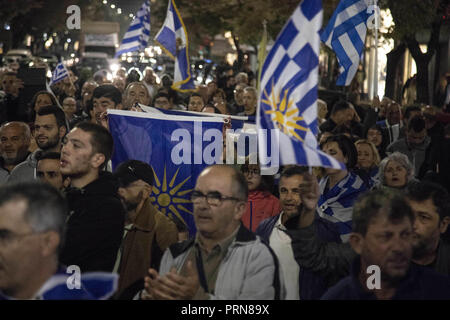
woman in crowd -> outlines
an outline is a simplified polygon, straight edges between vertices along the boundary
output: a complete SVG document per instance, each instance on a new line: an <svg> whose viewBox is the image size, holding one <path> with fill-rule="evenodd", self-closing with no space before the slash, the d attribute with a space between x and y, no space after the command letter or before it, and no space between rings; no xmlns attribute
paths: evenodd
<svg viewBox="0 0 450 320"><path fill-rule="evenodd" d="M414 179L414 169L409 161L407 156L399 152L394 152L382 160L379 166L379 171L380 187L383 188L394 189L398 189L402 190L406 188L407 184Z"/></svg>
<svg viewBox="0 0 450 320"><path fill-rule="evenodd" d="M353 171L357 163L357 151L351 139L344 135L333 135L324 140L320 145L322 150L326 153L332 156L337 160L346 165L346 169L342 170L327 168L325 170L325 176L319 181L320 195L318 203L318 213L320 217L329 221L335 224L343 242L347 242L352 228L352 211L353 205L359 195L367 190L367 187L363 180L356 174Z"/></svg>
<svg viewBox="0 0 450 320"><path fill-rule="evenodd" d="M380 162L380 157L376 148L373 143L364 139L362 139L355 142L355 146L357 151L357 166L358 170L357 172L364 181L368 186L370 188L378 184L379 180L378 173L379 171L378 166Z"/></svg>
<svg viewBox="0 0 450 320"><path fill-rule="evenodd" d="M260 167L259 164L249 164L248 158L246 162L240 169L246 178L249 192L247 209L242 217L242 221L245 227L254 232L262 220L276 215L280 213L281 209L278 198L277 198L271 193L274 183L274 177L271 175L261 175Z"/></svg>
<svg viewBox="0 0 450 320"><path fill-rule="evenodd" d="M388 138L380 125L374 125L368 129L365 136L365 139L374 144L377 150L380 157L380 159L382 159L387 156L386 155L385 150L388 144Z"/></svg>

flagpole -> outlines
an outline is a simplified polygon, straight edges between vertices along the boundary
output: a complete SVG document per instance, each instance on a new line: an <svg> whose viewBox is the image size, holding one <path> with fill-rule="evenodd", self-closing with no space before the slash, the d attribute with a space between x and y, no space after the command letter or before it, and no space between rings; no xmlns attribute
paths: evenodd
<svg viewBox="0 0 450 320"><path fill-rule="evenodd" d="M373 89L374 87L373 98L374 98L379 95L378 94L378 29L379 23L377 0L374 0L374 8L375 28L375 59L374 70L374 84Z"/></svg>

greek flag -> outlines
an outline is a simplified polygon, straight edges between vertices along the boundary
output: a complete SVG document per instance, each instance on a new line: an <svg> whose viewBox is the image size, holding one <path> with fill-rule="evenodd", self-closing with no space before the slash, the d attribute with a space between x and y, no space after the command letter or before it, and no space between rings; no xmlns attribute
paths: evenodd
<svg viewBox="0 0 450 320"><path fill-rule="evenodd" d="M58 64L53 72L52 77L50 84L50 86L51 86L69 76L67 69L65 67L62 62L58 63Z"/></svg>
<svg viewBox="0 0 450 320"><path fill-rule="evenodd" d="M147 46L150 33L150 4L149 0L146 0L142 5L124 36L121 44L115 56L117 57L125 53L130 52L139 51L143 51Z"/></svg>
<svg viewBox="0 0 450 320"><path fill-rule="evenodd" d="M182 92L190 91L196 89L191 74L188 51L188 35L180 14L173 0L169 0L166 19L162 27L156 36L155 39L160 45L167 55L168 55L175 60L174 73L174 79L172 87L175 90Z"/></svg>
<svg viewBox="0 0 450 320"><path fill-rule="evenodd" d="M370 0L342 0L333 14L327 26L323 31L321 35L321 39L326 45L334 50L340 66L340 74L335 84L343 86L349 86L357 71L359 63L362 57L367 29L367 20L373 14L370 14L368 8Z"/></svg>
<svg viewBox="0 0 450 320"><path fill-rule="evenodd" d="M316 137L318 133L317 111L318 83L319 30L322 23L322 9L320 0L304 0L297 8L282 30L264 63L261 75L261 82L257 118L259 159L263 168L272 168L277 167L276 158L277 153L282 165L293 164L312 166L328 167L340 169L346 167L330 156L319 150ZM269 158L268 150L272 156ZM267 143L269 137L271 142ZM270 131L270 135L266 132Z"/></svg>

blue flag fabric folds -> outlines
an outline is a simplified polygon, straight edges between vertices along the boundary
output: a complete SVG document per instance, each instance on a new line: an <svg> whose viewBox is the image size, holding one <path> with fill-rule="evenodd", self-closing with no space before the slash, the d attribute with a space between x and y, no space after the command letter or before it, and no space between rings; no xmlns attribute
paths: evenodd
<svg viewBox="0 0 450 320"><path fill-rule="evenodd" d="M335 51L340 67L340 74L337 80L336 84L342 86L349 86L356 73L364 50L364 45L367 29L367 20L373 14L370 14L368 8L370 0L342 0L337 7L330 20L327 26L323 31L321 35L321 40L329 47Z"/></svg>
<svg viewBox="0 0 450 320"><path fill-rule="evenodd" d="M172 88L179 91L184 92L190 91L195 89L194 81L191 75L191 69L189 61L188 46L188 37L186 29L180 14L173 0L169 0L166 19L162 27L156 36L155 39L170 57L175 60L174 73L174 79Z"/></svg>
<svg viewBox="0 0 450 320"><path fill-rule="evenodd" d="M143 161L150 164L153 168L155 177L151 199L154 206L168 216L175 216L187 225L191 235L196 231L192 211L192 204L188 198L195 185L197 177L204 168L220 161L222 153L222 132L223 120L218 118L184 116L173 116L114 110L108 110L110 131L114 140L114 153L112 159L113 168L125 160L132 159Z"/></svg>
<svg viewBox="0 0 450 320"><path fill-rule="evenodd" d="M122 42L119 48L116 53L115 58L127 52L142 51L147 47L150 34L150 4L149 0L146 0L136 14L135 18L130 25L122 40Z"/></svg>
<svg viewBox="0 0 450 320"><path fill-rule="evenodd" d="M322 22L322 9L320 0L304 0L297 8L285 25L268 55L264 63L261 75L261 82L257 117L259 158L263 168L274 167L278 166L273 155L279 153L280 165L297 164L311 166L329 167L339 169L346 168L343 164L318 149L317 138L318 131L317 114L319 46L320 42L319 33ZM272 143L267 143L269 136ZM269 161L269 152L272 157Z"/></svg>

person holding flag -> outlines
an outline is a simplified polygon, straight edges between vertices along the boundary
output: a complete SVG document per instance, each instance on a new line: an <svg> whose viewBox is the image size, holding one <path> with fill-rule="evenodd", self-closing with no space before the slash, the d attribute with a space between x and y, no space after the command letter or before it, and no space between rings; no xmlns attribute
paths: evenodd
<svg viewBox="0 0 450 320"><path fill-rule="evenodd" d="M186 29L180 14L173 0L169 0L166 19L162 27L155 38L167 55L169 55L175 62L174 79L172 87L175 90L182 92L194 91L195 87L190 67L188 49L188 37Z"/></svg>

